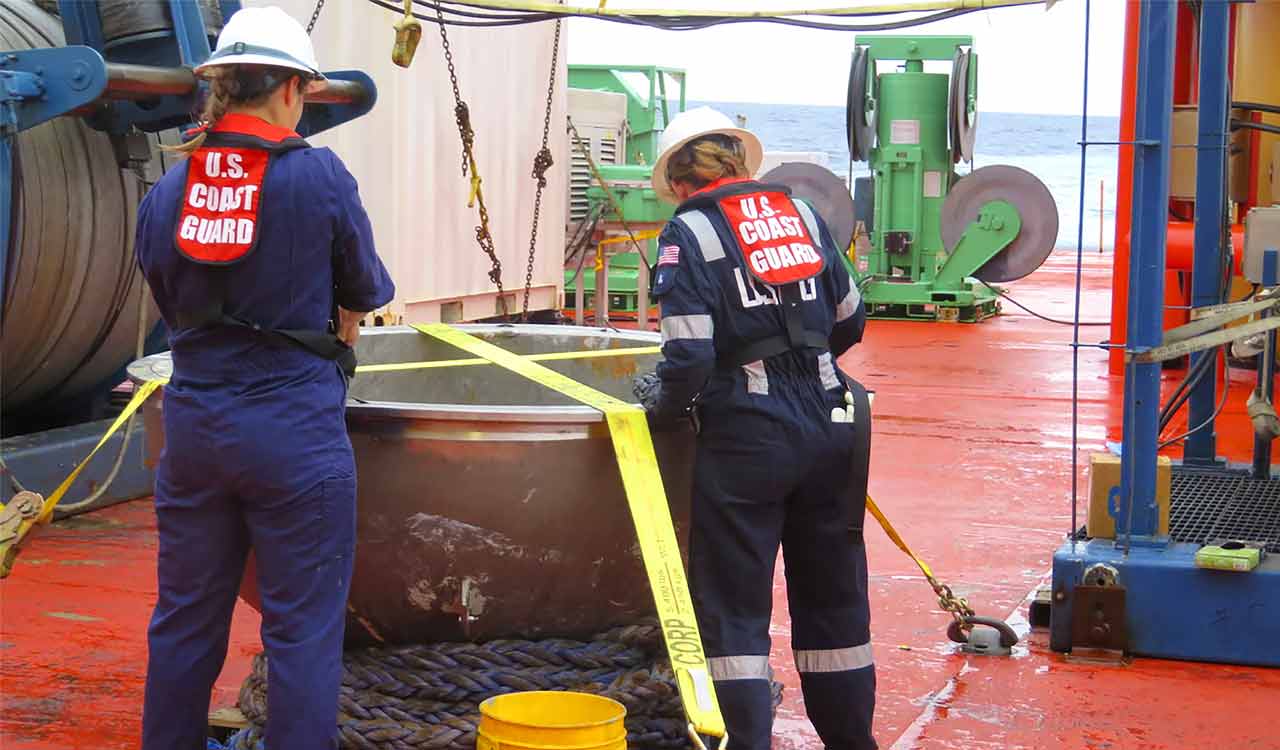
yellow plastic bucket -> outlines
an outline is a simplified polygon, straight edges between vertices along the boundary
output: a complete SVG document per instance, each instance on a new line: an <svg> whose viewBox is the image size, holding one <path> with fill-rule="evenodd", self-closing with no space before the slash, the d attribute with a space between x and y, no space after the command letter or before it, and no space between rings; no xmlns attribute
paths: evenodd
<svg viewBox="0 0 1280 750"><path fill-rule="evenodd" d="M477 734L477 750L626 750L625 707L612 699L585 693L551 691L530 691L491 697L480 704L481 717Z"/></svg>

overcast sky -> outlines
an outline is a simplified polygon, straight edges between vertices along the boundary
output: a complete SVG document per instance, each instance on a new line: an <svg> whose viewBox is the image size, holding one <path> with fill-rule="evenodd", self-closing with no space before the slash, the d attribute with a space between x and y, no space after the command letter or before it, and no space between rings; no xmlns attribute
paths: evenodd
<svg viewBox="0 0 1280 750"><path fill-rule="evenodd" d="M738 24L697 31L669 32L597 20L574 19L568 25L569 63L654 64L687 69L689 99L709 101L844 105L853 33L810 30L770 24ZM1070 114L1080 113L1085 0L1062 0L1048 12L1041 6L991 9L893 34L971 34L980 59L979 106L982 111ZM1093 115L1118 115L1125 3L1121 0L1092 0L1089 112ZM663 7L730 9L754 5L747 0L609 0L608 8ZM809 7L850 5L836 0L768 0L768 7Z"/></svg>

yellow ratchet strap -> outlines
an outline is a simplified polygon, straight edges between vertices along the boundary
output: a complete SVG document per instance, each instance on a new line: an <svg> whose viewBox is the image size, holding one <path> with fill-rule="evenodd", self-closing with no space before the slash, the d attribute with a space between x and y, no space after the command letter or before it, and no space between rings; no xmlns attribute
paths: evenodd
<svg viewBox="0 0 1280 750"><path fill-rule="evenodd" d="M38 514L33 517L23 519L14 538L4 543L0 550L0 578L7 577L21 545L36 524L48 523L56 506L91 460L106 443L163 383L154 381L145 383L137 387L131 400L86 458L77 465L67 477L44 501Z"/></svg>
<svg viewBox="0 0 1280 750"><path fill-rule="evenodd" d="M645 241L656 238L661 235L661 229L635 233L633 238L631 235L621 235L607 238L600 240L597 244L600 246L630 242L634 239L636 242Z"/></svg>
<svg viewBox="0 0 1280 750"><path fill-rule="evenodd" d="M878 507L869 495L866 498L867 510L875 517L888 537L894 542L896 546L912 559L926 577L932 579L934 575L929 565L912 551L887 518Z"/></svg>
<svg viewBox="0 0 1280 750"><path fill-rule="evenodd" d="M414 325L417 330L599 410L605 415L661 624L693 740L701 747L700 734L719 738L722 750L728 741L694 613L682 561L644 410L594 389L546 367L445 324Z"/></svg>
<svg viewBox="0 0 1280 750"><path fill-rule="evenodd" d="M604 358L620 356L660 354L661 350L659 346L640 347L548 353L529 355L525 355L525 359L532 361L550 361ZM366 365L359 365L356 369L356 374L482 365L492 365L492 361L482 358L458 359Z"/></svg>

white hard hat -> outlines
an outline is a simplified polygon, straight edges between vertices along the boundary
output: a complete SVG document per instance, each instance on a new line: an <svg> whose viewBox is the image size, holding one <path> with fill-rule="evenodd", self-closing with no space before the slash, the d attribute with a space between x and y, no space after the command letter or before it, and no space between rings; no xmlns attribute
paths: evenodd
<svg viewBox="0 0 1280 750"><path fill-rule="evenodd" d="M729 117L711 107L698 107L679 114L670 121L660 137L658 144L658 155L652 175L652 185L659 197L668 202L675 203L679 201L667 179L666 173L668 161L681 147L700 137L717 134L731 136L741 141L744 147L746 165L750 176L755 174L763 161L763 147L758 137L749 130L736 127Z"/></svg>
<svg viewBox="0 0 1280 750"><path fill-rule="evenodd" d="M318 79L323 79L311 40L303 26L279 7L245 7L232 15L220 33L216 49L209 58L193 70L197 75L212 67L227 65L266 65L297 70Z"/></svg>

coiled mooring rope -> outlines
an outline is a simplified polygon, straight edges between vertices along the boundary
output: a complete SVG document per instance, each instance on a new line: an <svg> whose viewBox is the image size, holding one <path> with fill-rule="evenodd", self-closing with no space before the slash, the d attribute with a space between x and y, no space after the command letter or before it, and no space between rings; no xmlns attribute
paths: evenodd
<svg viewBox="0 0 1280 750"><path fill-rule="evenodd" d="M560 639L535 641L499 640L482 643L443 643L362 649L346 652L339 704L338 729L341 748L359 750L474 750L481 702L494 695L527 690L572 690L599 694L616 700L626 707L627 746L631 750L675 750L688 747L687 725L674 677L663 651L660 628L654 623L615 628L588 642ZM254 659L252 672L241 688L238 706L251 725L228 741L227 750L260 750L267 716L267 659L261 654ZM781 685L774 682L775 706L781 699Z"/></svg>

